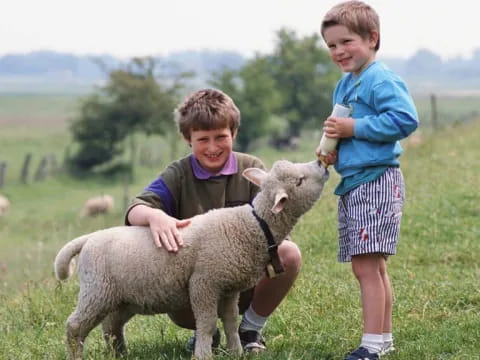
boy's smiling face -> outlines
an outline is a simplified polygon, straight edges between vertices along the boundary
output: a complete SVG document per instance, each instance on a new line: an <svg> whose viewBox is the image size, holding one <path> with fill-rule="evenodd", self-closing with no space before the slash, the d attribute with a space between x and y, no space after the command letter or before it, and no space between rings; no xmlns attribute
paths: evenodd
<svg viewBox="0 0 480 360"><path fill-rule="evenodd" d="M334 25L325 29L323 33L323 37L328 48L332 61L339 67L342 72L348 72L357 75L371 63L375 60L376 53L375 49L378 39L378 33L373 30L368 38L363 38L358 34L351 32L345 25Z"/></svg>
<svg viewBox="0 0 480 360"><path fill-rule="evenodd" d="M233 135L229 127L225 128L212 130L192 130L189 142L193 154L203 168L213 174L217 174L224 166L233 150L233 142L237 133Z"/></svg>

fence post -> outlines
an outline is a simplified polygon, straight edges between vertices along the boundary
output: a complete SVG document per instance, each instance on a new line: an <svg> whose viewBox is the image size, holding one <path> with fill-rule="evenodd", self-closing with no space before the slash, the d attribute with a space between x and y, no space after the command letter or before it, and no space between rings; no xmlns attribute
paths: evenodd
<svg viewBox="0 0 480 360"><path fill-rule="evenodd" d="M44 156L41 160L36 172L34 178L35 181L39 181L44 179L46 177L48 169L48 157L46 156Z"/></svg>
<svg viewBox="0 0 480 360"><path fill-rule="evenodd" d="M432 126L433 130L438 130L438 118L437 105L436 96L435 94L431 94L430 101L431 99L431 109L432 119L431 117Z"/></svg>
<svg viewBox="0 0 480 360"><path fill-rule="evenodd" d="M69 145L65 148L63 162L62 166L63 168L67 168L68 167L68 163L70 159L70 155L71 150Z"/></svg>
<svg viewBox="0 0 480 360"><path fill-rule="evenodd" d="M54 175L58 173L60 169L58 164L56 155L53 153L49 155L50 173L52 175Z"/></svg>
<svg viewBox="0 0 480 360"><path fill-rule="evenodd" d="M22 168L20 179L21 183L22 183L26 184L28 180L29 169L31 161L32 155L31 153L27 153L25 157L24 162Z"/></svg>
<svg viewBox="0 0 480 360"><path fill-rule="evenodd" d="M7 163L5 162L0 162L0 187L1 189L4 185L6 176L6 171Z"/></svg>

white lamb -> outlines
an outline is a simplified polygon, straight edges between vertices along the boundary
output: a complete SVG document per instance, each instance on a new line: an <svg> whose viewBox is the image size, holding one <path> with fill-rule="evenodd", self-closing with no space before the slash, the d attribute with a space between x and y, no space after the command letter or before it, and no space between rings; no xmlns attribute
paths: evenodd
<svg viewBox="0 0 480 360"><path fill-rule="evenodd" d="M277 161L270 172L254 168L246 169L243 174L247 179L260 186L261 190L253 201L253 206L248 204L231 208L216 209L194 217L190 225L180 230L185 244L175 255L161 248L156 248L149 227L124 226L101 230L72 240L61 249L55 260L55 271L57 279L64 280L70 275L70 260L79 253L78 266L80 289L77 306L66 322L67 348L70 359L81 359L84 340L92 329L102 321L104 337L117 353L126 353L123 327L134 314L147 314L168 313L192 307L196 321L197 335L194 355L197 360L211 359L211 346L218 314L222 320L229 350L240 355L242 350L237 330L238 304L239 293L254 286L261 277L270 259L267 239L269 231L260 225L263 219L273 236L273 241L278 245L289 234L300 217L309 210L320 197L324 184L328 178L328 171L316 162L301 164L293 164L287 161Z"/></svg>
<svg viewBox="0 0 480 360"><path fill-rule="evenodd" d="M2 216L6 214L7 213L10 206L10 201L5 196L1 195L0 196L0 216Z"/></svg>

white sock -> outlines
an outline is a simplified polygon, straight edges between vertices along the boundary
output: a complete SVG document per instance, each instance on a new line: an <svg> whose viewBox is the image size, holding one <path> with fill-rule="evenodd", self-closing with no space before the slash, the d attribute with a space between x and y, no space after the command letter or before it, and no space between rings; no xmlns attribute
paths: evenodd
<svg viewBox="0 0 480 360"><path fill-rule="evenodd" d="M255 330L253 331L261 332L266 323L266 322L268 318L258 315L253 309L251 305L250 305L246 312L244 313L240 326L240 331Z"/></svg>
<svg viewBox="0 0 480 360"><path fill-rule="evenodd" d="M376 334L364 333L362 339L361 346L365 348L371 353L378 353L382 350L383 342L383 338L382 334Z"/></svg>
<svg viewBox="0 0 480 360"><path fill-rule="evenodd" d="M385 349L387 348L393 344L393 334L391 333L384 333L382 334L383 340L383 349Z"/></svg>

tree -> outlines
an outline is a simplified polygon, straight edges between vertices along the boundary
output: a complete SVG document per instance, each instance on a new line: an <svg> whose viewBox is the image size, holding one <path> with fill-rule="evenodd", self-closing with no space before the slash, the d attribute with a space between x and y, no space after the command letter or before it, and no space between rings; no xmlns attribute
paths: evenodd
<svg viewBox="0 0 480 360"><path fill-rule="evenodd" d="M236 140L236 145L240 151L247 151L253 141L265 135L271 131L273 127L274 115L279 107L280 103L280 97L278 92L275 87L275 82L269 73L270 62L268 57L258 55L246 63L243 68L237 71L226 69L219 73L216 73L210 83L214 86L227 93L234 101L241 112L241 129L238 134Z"/></svg>
<svg viewBox="0 0 480 360"><path fill-rule="evenodd" d="M331 101L333 89L341 74L337 67L332 63L326 50L321 46L319 35L313 35L298 39L295 32L282 28L278 33L278 43L272 54L262 56L258 55L253 59L246 62L243 68L237 71L226 70L216 75L211 84L225 91L234 99L242 114L242 128L236 140L240 150L245 151L253 141L259 137L269 134L274 145L289 144L292 138L300 136L301 130L306 127L314 127L319 128L330 113L332 108Z"/></svg>
<svg viewBox="0 0 480 360"><path fill-rule="evenodd" d="M156 62L151 58L134 58L125 67L111 71L106 85L100 88L98 92L87 97L80 107L80 113L71 126L74 140L79 144L79 150L70 161L73 168L82 171L92 171L96 167L112 161L125 151L125 139L130 138L131 154L130 167L133 168L135 149L134 134L139 133L150 134L165 134L173 130L172 111L178 100L178 95L182 85L182 79L188 74L181 74L171 82L168 86L160 82L156 71Z"/></svg>
<svg viewBox="0 0 480 360"><path fill-rule="evenodd" d="M115 116L111 104L98 94L94 94L87 97L80 108L80 115L72 124L71 129L75 141L80 144L78 152L73 157L69 159L69 164L72 169L82 171L88 171L98 165L111 161L114 157L122 152L120 142L126 135L124 132L125 128L117 126L111 126L112 120Z"/></svg>
<svg viewBox="0 0 480 360"><path fill-rule="evenodd" d="M294 31L286 29L282 29L277 32L277 44L271 57L271 73L281 94L281 109L278 115L286 119L288 123L288 132L283 135L288 138L299 136L302 128L307 127L321 128L321 125L331 112L331 101L333 89L341 74L336 66L332 63L326 50L321 46L320 37L316 34L299 39Z"/></svg>

